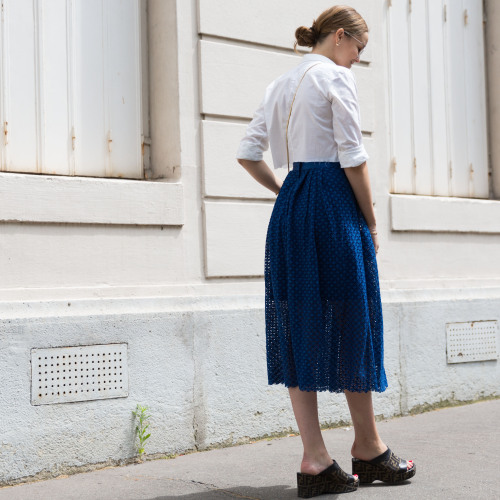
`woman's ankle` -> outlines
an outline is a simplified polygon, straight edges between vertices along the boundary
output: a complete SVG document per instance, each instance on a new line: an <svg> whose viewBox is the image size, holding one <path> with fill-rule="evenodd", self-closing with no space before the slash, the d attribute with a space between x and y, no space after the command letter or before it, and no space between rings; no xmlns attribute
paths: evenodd
<svg viewBox="0 0 500 500"><path fill-rule="evenodd" d="M377 439L367 439L363 440L355 439L351 449L351 455L356 458L363 460L371 460L386 451L387 447L383 441L379 438Z"/></svg>
<svg viewBox="0 0 500 500"><path fill-rule="evenodd" d="M328 452L326 450L319 453L304 453L301 465L301 472L311 474L316 474L320 472L329 466L334 462Z"/></svg>

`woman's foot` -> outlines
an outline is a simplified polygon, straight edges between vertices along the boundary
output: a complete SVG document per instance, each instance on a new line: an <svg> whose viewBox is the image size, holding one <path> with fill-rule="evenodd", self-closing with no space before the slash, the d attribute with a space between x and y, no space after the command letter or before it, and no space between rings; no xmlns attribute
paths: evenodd
<svg viewBox="0 0 500 500"><path fill-rule="evenodd" d="M387 450L387 446L380 440L370 442L363 442L355 441L352 446L351 451L351 455L355 458L366 461L369 461L385 452Z"/></svg>
<svg viewBox="0 0 500 500"><path fill-rule="evenodd" d="M298 496L302 498L308 498L318 496L324 494L352 492L356 490L360 483L358 475L347 474L339 465L336 461L332 461L332 464L317 474L310 474L301 472L297 474L297 480Z"/></svg>
<svg viewBox="0 0 500 500"><path fill-rule="evenodd" d="M356 458L352 458L352 473L358 475L360 483L371 483L377 480L389 483L399 483L407 480L413 477L416 472L415 465L410 461L404 460L397 456L388 448L385 452L369 461L364 461Z"/></svg>
<svg viewBox="0 0 500 500"><path fill-rule="evenodd" d="M375 442L365 443L360 443L355 441L351 449L351 455L355 458L365 461L370 461L386 452L388 448L381 440ZM407 470L411 469L413 466L413 460L407 460Z"/></svg>
<svg viewBox="0 0 500 500"><path fill-rule="evenodd" d="M330 456L326 455L327 456L315 457L306 457L304 456L301 464L300 471L302 473L311 474L315 475L318 474L333 464L333 460Z"/></svg>

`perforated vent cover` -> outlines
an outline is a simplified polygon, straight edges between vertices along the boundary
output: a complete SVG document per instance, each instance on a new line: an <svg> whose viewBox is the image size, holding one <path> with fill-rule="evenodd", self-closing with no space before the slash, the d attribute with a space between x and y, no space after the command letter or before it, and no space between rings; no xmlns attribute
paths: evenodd
<svg viewBox="0 0 500 500"><path fill-rule="evenodd" d="M455 323L450 323L446 324L447 341L447 357L448 363L470 362L474 361L493 360L497 360L497 321L473 321L475 322Z"/></svg>
<svg viewBox="0 0 500 500"><path fill-rule="evenodd" d="M103 345L78 346L42 349L31 349L32 383L32 404L37 405L91 400L124 397L128 395L127 344L109 344Z"/></svg>

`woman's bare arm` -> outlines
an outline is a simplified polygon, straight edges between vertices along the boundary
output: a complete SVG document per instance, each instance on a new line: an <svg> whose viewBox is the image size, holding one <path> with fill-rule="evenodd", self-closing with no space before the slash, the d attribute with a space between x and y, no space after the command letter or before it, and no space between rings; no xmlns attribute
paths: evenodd
<svg viewBox="0 0 500 500"><path fill-rule="evenodd" d="M376 220L372 200L372 196L368 169L366 161L360 165L356 167L345 168L344 171L355 195L357 201L364 216L370 230L375 229L376 225Z"/></svg>
<svg viewBox="0 0 500 500"><path fill-rule="evenodd" d="M264 160L259 161L255 161L243 159L238 159L238 162L261 184L272 191L276 194L280 191L283 181L277 177Z"/></svg>
<svg viewBox="0 0 500 500"><path fill-rule="evenodd" d="M371 188L367 163L365 162L360 165L355 167L350 167L343 169L352 188L360 208L371 232L376 231L376 220L373 206ZM376 251L378 251L378 239L376 234L372 234L372 237Z"/></svg>

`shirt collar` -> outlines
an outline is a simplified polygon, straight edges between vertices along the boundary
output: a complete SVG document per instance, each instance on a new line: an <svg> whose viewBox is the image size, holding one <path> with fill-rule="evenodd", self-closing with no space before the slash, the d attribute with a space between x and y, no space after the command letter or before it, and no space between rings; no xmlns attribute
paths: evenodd
<svg viewBox="0 0 500 500"><path fill-rule="evenodd" d="M336 65L336 63L327 57L320 54L312 53L308 53L303 55L303 61L307 62L314 61L318 61L330 63Z"/></svg>

